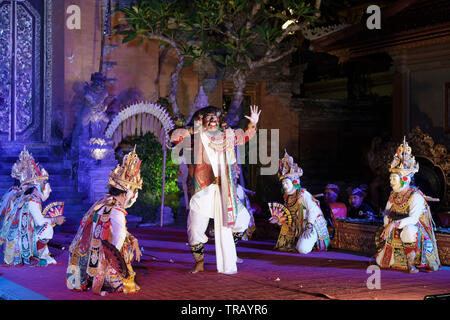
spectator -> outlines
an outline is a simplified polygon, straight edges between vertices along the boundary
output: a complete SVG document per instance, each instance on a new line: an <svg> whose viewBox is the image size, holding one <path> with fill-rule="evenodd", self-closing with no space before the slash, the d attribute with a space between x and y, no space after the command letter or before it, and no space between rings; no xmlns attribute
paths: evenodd
<svg viewBox="0 0 450 320"><path fill-rule="evenodd" d="M349 209L347 215L347 217L354 219L363 219L373 221L375 216L375 212L373 208L368 204L364 200L364 195L363 191L359 188L354 188L349 198Z"/></svg>
<svg viewBox="0 0 450 320"><path fill-rule="evenodd" d="M334 184L327 184L325 187L323 197L320 202L320 206L328 226L333 228L332 216L331 211L330 204L333 203L337 202L340 190L338 186Z"/></svg>

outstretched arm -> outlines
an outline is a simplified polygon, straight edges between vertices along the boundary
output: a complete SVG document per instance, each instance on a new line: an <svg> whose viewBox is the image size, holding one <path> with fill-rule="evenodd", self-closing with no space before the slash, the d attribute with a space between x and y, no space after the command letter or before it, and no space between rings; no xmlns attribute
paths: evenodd
<svg viewBox="0 0 450 320"><path fill-rule="evenodd" d="M173 145L177 145L181 143L184 139L190 137L192 133L193 135L192 128L179 128L172 130L169 134L170 140Z"/></svg>
<svg viewBox="0 0 450 320"><path fill-rule="evenodd" d="M256 127L257 124L259 120L259 115L260 117L261 110L258 109L258 106L254 105L250 106L250 108L251 113L250 116L244 116L250 121L250 125Z"/></svg>
<svg viewBox="0 0 450 320"><path fill-rule="evenodd" d="M251 112L250 116L245 116L250 122L244 133L240 128L239 130L235 130L235 135L236 139L235 141L235 145L242 145L246 143L255 136L257 128L257 124L259 120L259 117L261 112L256 105L253 105L249 107Z"/></svg>

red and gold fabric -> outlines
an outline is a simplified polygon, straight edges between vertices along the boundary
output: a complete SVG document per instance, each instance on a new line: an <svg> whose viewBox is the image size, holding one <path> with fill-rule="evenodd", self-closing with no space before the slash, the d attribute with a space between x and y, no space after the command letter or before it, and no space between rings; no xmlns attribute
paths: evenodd
<svg viewBox="0 0 450 320"><path fill-rule="evenodd" d="M112 245L112 239L110 213L114 210L118 210L126 213L125 209L118 207L114 198L110 196L106 196L94 204L85 215L82 220L76 235L69 248L70 254L69 263L66 274L66 284L69 289L75 291L82 291L88 288L89 279L91 279L93 292L96 294L100 294L104 286L115 292L133 293L140 289L134 282L135 274L131 265L133 255L132 248L132 244L135 239L132 235L128 233L120 252ZM118 268L121 265L126 267L126 277L123 276L125 267Z"/></svg>
<svg viewBox="0 0 450 320"><path fill-rule="evenodd" d="M377 260L382 268L390 268L398 270L408 270L407 254L412 251L416 251L416 256L414 260L414 266L426 269L432 271L438 270L441 266L438 252L437 244L434 232L434 222L432 218L430 209L426 201L423 200L424 205L417 223L414 225L417 227L416 242L406 243L401 240L401 235L402 229L399 228L401 220L409 217L410 206L413 196L417 196L424 197L421 191L416 188L412 187L405 192L401 193L396 193L392 192L389 198L390 210L387 214L386 218L388 223L395 221L393 230L385 242L380 237L381 233L384 227L380 227L376 235L376 243L378 250L376 256Z"/></svg>

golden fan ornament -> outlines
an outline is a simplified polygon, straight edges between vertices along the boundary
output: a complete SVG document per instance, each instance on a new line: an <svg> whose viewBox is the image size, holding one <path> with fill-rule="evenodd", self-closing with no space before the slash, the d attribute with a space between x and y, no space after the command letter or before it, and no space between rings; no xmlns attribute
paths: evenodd
<svg viewBox="0 0 450 320"><path fill-rule="evenodd" d="M283 205L283 204L275 202L270 202L272 203L268 203L269 208L271 213L271 217L268 222L275 223L276 223L280 225L285 225L283 224L291 225L292 223L292 215L288 208Z"/></svg>
<svg viewBox="0 0 450 320"><path fill-rule="evenodd" d="M53 202L47 205L42 213L45 218L54 218L63 215L64 205L65 202Z"/></svg>

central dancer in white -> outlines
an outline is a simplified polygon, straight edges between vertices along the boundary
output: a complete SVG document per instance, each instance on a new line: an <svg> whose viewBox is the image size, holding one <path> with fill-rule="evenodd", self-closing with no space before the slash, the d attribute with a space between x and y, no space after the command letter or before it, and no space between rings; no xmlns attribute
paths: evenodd
<svg viewBox="0 0 450 320"><path fill-rule="evenodd" d="M244 144L255 135L260 113L257 106L251 106L251 115L246 117L250 122L245 132L239 129L238 130L219 128L220 109L212 106L208 106L197 111L193 116L194 127L187 130L177 130L171 137L173 142L178 144L183 141L190 146L189 138L193 138L194 161L190 161L189 168L189 180L192 197L190 201L190 210L187 223L188 241L196 263L191 272L195 273L204 271L204 257L203 248L208 239L205 233L210 219L214 219L214 229L217 269L219 273L232 274L237 272L236 262L237 258L233 233L243 233L248 227L250 216L237 197L231 168L236 162L235 146Z"/></svg>

